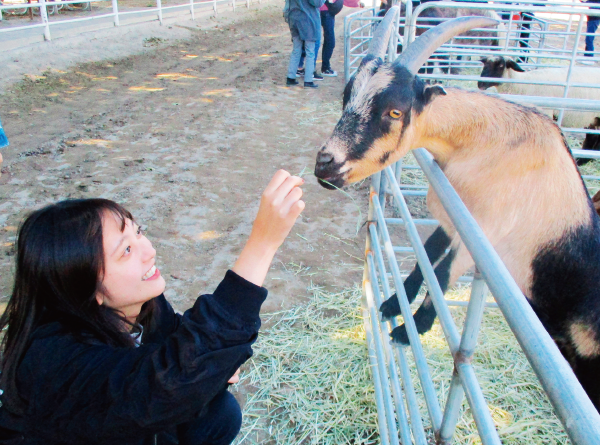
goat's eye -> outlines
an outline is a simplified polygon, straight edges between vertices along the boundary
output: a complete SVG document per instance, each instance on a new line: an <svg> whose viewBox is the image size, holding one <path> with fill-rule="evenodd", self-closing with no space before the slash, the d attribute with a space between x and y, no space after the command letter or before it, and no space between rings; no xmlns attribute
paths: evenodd
<svg viewBox="0 0 600 445"><path fill-rule="evenodd" d="M401 111L397 110L393 109L395 110L391 110L389 114L392 118L397 119L401 117L402 113Z"/></svg>

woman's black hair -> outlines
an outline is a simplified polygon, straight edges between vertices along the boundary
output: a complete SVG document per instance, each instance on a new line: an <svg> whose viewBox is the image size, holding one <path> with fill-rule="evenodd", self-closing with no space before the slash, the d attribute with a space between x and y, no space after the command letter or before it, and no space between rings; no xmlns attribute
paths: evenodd
<svg viewBox="0 0 600 445"><path fill-rule="evenodd" d="M0 318L0 327L3 331L0 386L4 392L2 399L4 404L16 413L26 408L18 394L16 382L17 369L29 346L34 330L44 324L58 321L62 327L82 339L88 338L117 347L133 347L135 342L125 327L131 324L118 312L97 302L96 295L100 290L104 272L104 257L102 223L103 216L110 212L121 220L121 232L125 227L127 219L133 220L132 214L115 202L104 199L83 199L62 201L35 211L23 222L18 232L14 288L4 314ZM154 304L153 299L145 304L136 322L147 327L151 323Z"/></svg>

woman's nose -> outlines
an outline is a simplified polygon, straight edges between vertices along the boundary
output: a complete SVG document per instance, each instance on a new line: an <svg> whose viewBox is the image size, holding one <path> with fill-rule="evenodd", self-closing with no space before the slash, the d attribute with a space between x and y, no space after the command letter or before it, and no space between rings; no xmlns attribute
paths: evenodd
<svg viewBox="0 0 600 445"><path fill-rule="evenodd" d="M153 247L151 243L148 239L144 237L143 256L143 261L147 261L155 257L156 255L156 251Z"/></svg>

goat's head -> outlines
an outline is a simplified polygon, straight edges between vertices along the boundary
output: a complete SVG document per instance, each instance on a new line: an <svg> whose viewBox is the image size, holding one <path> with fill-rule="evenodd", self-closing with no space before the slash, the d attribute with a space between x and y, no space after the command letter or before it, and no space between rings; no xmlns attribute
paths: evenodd
<svg viewBox="0 0 600 445"><path fill-rule="evenodd" d="M414 120L437 96L446 92L439 86L427 86L416 74L420 67L439 46L454 36L476 27L496 25L497 21L483 17L463 17L447 21L425 33L409 46L393 64L384 64L382 60L386 52L390 30L394 9L392 7L375 32L367 54L355 74L346 86L343 98L343 113L332 134L317 155L315 174L321 185L327 188L339 187L365 178L398 160L410 150L414 137Z"/></svg>
<svg viewBox="0 0 600 445"><path fill-rule="evenodd" d="M482 58L483 68L480 77L497 78L507 78L511 77L509 71L512 70L519 72L524 72L525 70L520 67L514 60L509 57L498 56L486 57ZM487 81L478 81L478 87L481 91L501 84L499 82Z"/></svg>

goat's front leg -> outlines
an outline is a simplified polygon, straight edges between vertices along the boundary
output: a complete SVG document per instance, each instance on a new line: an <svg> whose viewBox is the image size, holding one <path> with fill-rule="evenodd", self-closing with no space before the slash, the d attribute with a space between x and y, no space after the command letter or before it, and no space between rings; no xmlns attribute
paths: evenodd
<svg viewBox="0 0 600 445"><path fill-rule="evenodd" d="M457 244L453 246L448 254L434 269L435 274L441 289L444 294L450 285L455 283L460 276L473 265L473 260L463 244L459 240ZM430 330L434 322L437 315L428 291L423 302L413 316L418 333L422 334ZM395 328L391 333L392 341L406 345L410 344L404 324Z"/></svg>
<svg viewBox="0 0 600 445"><path fill-rule="evenodd" d="M430 261L433 264L440 258L451 243L451 239L446 233L442 227L439 225L426 241L424 245L425 250ZM423 276L418 263L409 276L405 279L404 285L407 295L409 303L412 303L418 293L423 281ZM401 314L401 312L396 293L380 305L380 310L384 321Z"/></svg>

